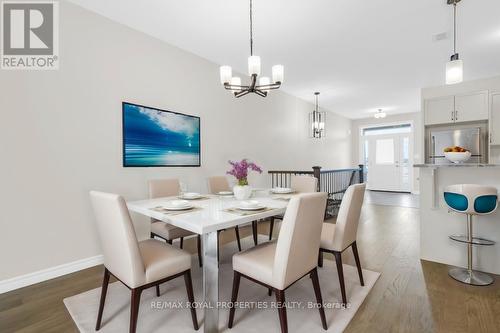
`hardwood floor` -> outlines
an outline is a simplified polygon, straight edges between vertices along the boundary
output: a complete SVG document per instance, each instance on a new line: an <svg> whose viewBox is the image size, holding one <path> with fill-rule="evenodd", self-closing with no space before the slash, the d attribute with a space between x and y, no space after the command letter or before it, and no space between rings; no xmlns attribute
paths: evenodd
<svg viewBox="0 0 500 333"><path fill-rule="evenodd" d="M358 247L362 266L367 269L382 272L381 276L361 307L347 328L346 332L451 332L455 333L468 332L500 332L500 279L497 275L494 285L486 287L471 287L457 282L448 277L446 265L419 260L419 219L418 209L368 204L364 206L358 233ZM103 267L96 267L14 291L0 295L0 332L78 332L63 304L63 298L91 289L99 287L102 281ZM196 238L184 241L184 248L196 254ZM221 245L234 240L234 232L226 232L221 234ZM352 251L345 251L343 258L344 263L355 265ZM251 237L251 227L240 228L241 237ZM259 233L267 236L268 224L259 223ZM331 255L325 254L324 265L336 265L331 260ZM274 233L278 233L280 223L277 223Z"/></svg>

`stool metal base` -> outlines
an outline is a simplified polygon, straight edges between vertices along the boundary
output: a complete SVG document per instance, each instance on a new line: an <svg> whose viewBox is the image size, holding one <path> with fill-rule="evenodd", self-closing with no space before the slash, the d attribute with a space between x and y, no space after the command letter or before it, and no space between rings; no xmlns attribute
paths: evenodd
<svg viewBox="0 0 500 333"><path fill-rule="evenodd" d="M492 284L494 280L491 276L485 273L479 272L480 271L469 270L465 268L453 268L449 270L449 275L454 279L460 282L471 285L480 286L484 286Z"/></svg>

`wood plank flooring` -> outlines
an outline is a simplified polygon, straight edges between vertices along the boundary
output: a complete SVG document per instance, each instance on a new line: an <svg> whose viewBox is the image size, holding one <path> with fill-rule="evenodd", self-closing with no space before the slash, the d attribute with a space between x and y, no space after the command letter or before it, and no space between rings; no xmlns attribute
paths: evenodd
<svg viewBox="0 0 500 333"><path fill-rule="evenodd" d="M470 287L457 282L448 277L446 265L419 260L419 218L417 209L409 208L366 204L363 209L358 235L358 244L362 267L382 273L380 278L347 328L345 332L448 332L452 333L471 332L500 332L500 279L497 275L494 285L486 287ZM62 299L100 286L103 267L92 268L38 284L0 295L0 332L78 332L63 304ZM235 240L232 229L222 233L221 244ZM351 251L347 250L343 257L345 263L354 265L354 258ZM185 249L194 253L196 249L194 240L186 240ZM246 227L240 230L242 237L251 237L251 229ZM268 225L262 222L259 226L259 233L267 234ZM325 265L334 265L331 256L325 255ZM320 284L329 283L323 279Z"/></svg>

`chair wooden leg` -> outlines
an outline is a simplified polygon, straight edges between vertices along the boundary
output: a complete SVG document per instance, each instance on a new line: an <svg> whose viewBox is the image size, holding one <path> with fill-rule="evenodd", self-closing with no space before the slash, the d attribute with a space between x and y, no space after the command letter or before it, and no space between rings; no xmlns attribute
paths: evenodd
<svg viewBox="0 0 500 333"><path fill-rule="evenodd" d="M271 217L270 220L270 225L269 236L269 240L272 240L273 235L274 221L274 217Z"/></svg>
<svg viewBox="0 0 500 333"><path fill-rule="evenodd" d="M181 237L180 240L180 249L183 249L183 239L185 238Z"/></svg>
<svg viewBox="0 0 500 333"><path fill-rule="evenodd" d="M156 296L159 297L160 295L160 285L159 284L155 286L156 292Z"/></svg>
<svg viewBox="0 0 500 333"><path fill-rule="evenodd" d="M323 267L323 252L321 251L319 251L318 258L318 265L319 267Z"/></svg>
<svg viewBox="0 0 500 333"><path fill-rule="evenodd" d="M328 330L327 326L325 314L323 306L322 296L321 293L319 281L317 270L317 268L315 268L311 273L311 277L315 294L316 298L316 301L319 307L319 311L323 329Z"/></svg>
<svg viewBox="0 0 500 333"><path fill-rule="evenodd" d="M241 253L242 247L241 249L241 244L239 231L239 227L237 226L236 225L235 230L236 237L238 248L238 249Z"/></svg>
<svg viewBox="0 0 500 333"><path fill-rule="evenodd" d="M240 272L234 271L233 284L231 300L231 306L229 316L228 324L228 328L232 328L234 319L235 312L235 308L234 305L237 300L241 276Z"/></svg>
<svg viewBox="0 0 500 333"><path fill-rule="evenodd" d="M343 270L341 254L341 252L334 251L333 254L334 254L337 268L339 281L341 290L342 298L342 303L345 305L347 302L346 298L345 285Z"/></svg>
<svg viewBox="0 0 500 333"><path fill-rule="evenodd" d="M352 245L352 248L356 264L360 281L361 286L364 286L364 281L362 273L362 270L359 257L357 246L355 241Z"/></svg>
<svg viewBox="0 0 500 333"><path fill-rule="evenodd" d="M108 285L109 284L110 274L109 270L105 267L102 285L102 287L98 315L96 323L96 327L95 330L97 331L99 330L101 326L102 316L106 298Z"/></svg>
<svg viewBox="0 0 500 333"><path fill-rule="evenodd" d="M258 226L257 221L252 221L252 231L254 243L255 247L258 243Z"/></svg>
<svg viewBox="0 0 500 333"><path fill-rule="evenodd" d="M198 254L199 266L201 267L203 266L202 255L201 239L201 235L198 235L197 238L197 246Z"/></svg>
<svg viewBox="0 0 500 333"><path fill-rule="evenodd" d="M282 333L286 333L288 332L287 321L287 317L285 303L285 294L284 290L275 290L276 299L278 310L280 322L281 330Z"/></svg>
<svg viewBox="0 0 500 333"><path fill-rule="evenodd" d="M154 239L154 234L152 233L150 233L150 238L153 239Z"/></svg>
<svg viewBox="0 0 500 333"><path fill-rule="evenodd" d="M190 302L190 307L193 325L195 330L198 330L199 328L197 319L196 308L194 304L194 297L192 285L191 271L189 269L184 275L184 276L186 287L188 298L189 304Z"/></svg>
<svg viewBox="0 0 500 333"><path fill-rule="evenodd" d="M130 321L129 332L131 333L135 333L136 331L138 315L140 300L142 289L140 288L136 288L131 290L131 295L130 316Z"/></svg>

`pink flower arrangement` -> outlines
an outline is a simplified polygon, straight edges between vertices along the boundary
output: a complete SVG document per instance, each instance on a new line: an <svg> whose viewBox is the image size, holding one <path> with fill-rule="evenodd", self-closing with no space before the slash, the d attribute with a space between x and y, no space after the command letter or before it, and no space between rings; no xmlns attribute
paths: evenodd
<svg viewBox="0 0 500 333"><path fill-rule="evenodd" d="M252 162L249 162L246 158L238 162L228 161L232 168L231 170L227 171L227 174L234 176L238 181L238 185L243 186L248 185L248 181L247 179L249 170L255 171L261 173L262 173L262 169L259 166Z"/></svg>

